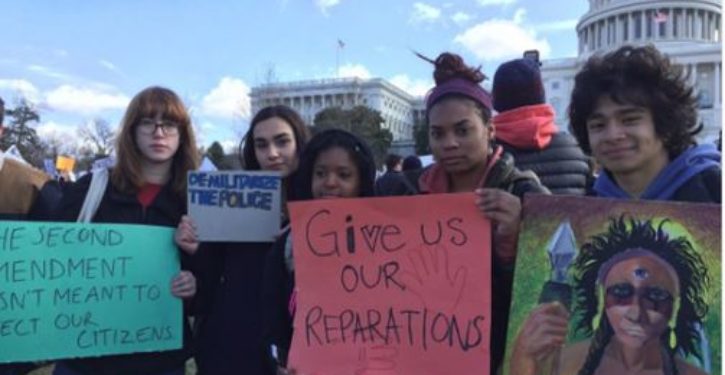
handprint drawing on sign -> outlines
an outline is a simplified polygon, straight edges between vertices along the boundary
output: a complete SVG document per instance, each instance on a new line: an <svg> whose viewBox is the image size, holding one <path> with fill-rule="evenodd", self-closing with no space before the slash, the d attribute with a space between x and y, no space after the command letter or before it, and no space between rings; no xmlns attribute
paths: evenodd
<svg viewBox="0 0 725 375"><path fill-rule="evenodd" d="M355 375L399 375L396 370L397 364L395 360L398 356L398 351L395 347L384 345L377 345L370 348L360 348L358 357L361 366L355 371Z"/></svg>
<svg viewBox="0 0 725 375"><path fill-rule="evenodd" d="M411 270L402 272L401 279L408 290L417 296L428 310L437 312L450 314L456 310L462 298L467 276L467 269L461 266L452 270L449 260L448 249L439 245L432 247L426 247L409 251L408 258Z"/></svg>

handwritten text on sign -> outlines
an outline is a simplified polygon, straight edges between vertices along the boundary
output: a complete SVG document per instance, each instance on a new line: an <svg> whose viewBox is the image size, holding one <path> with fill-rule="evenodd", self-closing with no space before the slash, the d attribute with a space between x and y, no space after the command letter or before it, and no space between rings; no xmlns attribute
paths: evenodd
<svg viewBox="0 0 725 375"><path fill-rule="evenodd" d="M298 291L290 365L302 373L347 374L385 373L390 374L479 374L488 367L490 319L490 225L475 207L473 194L447 194L411 197L326 200L291 203L291 207L296 286Z"/></svg>
<svg viewBox="0 0 725 375"><path fill-rule="evenodd" d="M18 222L0 221L0 349L0 363L177 349L182 345L182 308L180 300L172 296L170 290L171 279L179 272L178 252L173 242L173 229L135 225Z"/></svg>
<svg viewBox="0 0 725 375"><path fill-rule="evenodd" d="M188 198L189 212L195 222L200 241L271 242L279 232L280 218L281 177L278 172L256 171L216 171L212 172L188 172Z"/></svg>

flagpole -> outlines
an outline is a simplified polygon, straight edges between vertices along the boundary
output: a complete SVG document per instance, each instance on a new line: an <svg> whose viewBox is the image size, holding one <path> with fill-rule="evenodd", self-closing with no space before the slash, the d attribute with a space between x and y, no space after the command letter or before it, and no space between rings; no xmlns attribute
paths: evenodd
<svg viewBox="0 0 725 375"><path fill-rule="evenodd" d="M340 78L339 65L339 59L340 51L344 48L345 44L342 40L338 38L337 40L336 49L336 73L335 71L336 78Z"/></svg>

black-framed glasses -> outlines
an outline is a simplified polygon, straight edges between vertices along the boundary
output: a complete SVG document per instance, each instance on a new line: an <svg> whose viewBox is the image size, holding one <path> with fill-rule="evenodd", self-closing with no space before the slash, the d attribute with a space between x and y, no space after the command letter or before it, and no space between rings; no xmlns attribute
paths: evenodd
<svg viewBox="0 0 725 375"><path fill-rule="evenodd" d="M155 133L157 128L161 129L163 134L169 136L173 135L177 135L179 132L180 125L174 121L163 119L158 120L151 118L142 118L139 122L137 126L140 132L147 135L151 135Z"/></svg>

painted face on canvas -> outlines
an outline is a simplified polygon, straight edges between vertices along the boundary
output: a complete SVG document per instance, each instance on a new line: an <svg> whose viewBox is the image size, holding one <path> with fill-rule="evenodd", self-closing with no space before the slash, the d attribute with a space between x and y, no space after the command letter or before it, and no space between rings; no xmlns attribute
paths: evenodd
<svg viewBox="0 0 725 375"><path fill-rule="evenodd" d="M668 323L674 311L675 298L679 298L679 279L674 269L662 259L653 255L646 255L624 260L614 265L608 273L604 282L605 300L605 310L608 319L614 331L615 337L621 344L627 347L639 348L650 342L659 340L660 336L668 329Z"/></svg>

